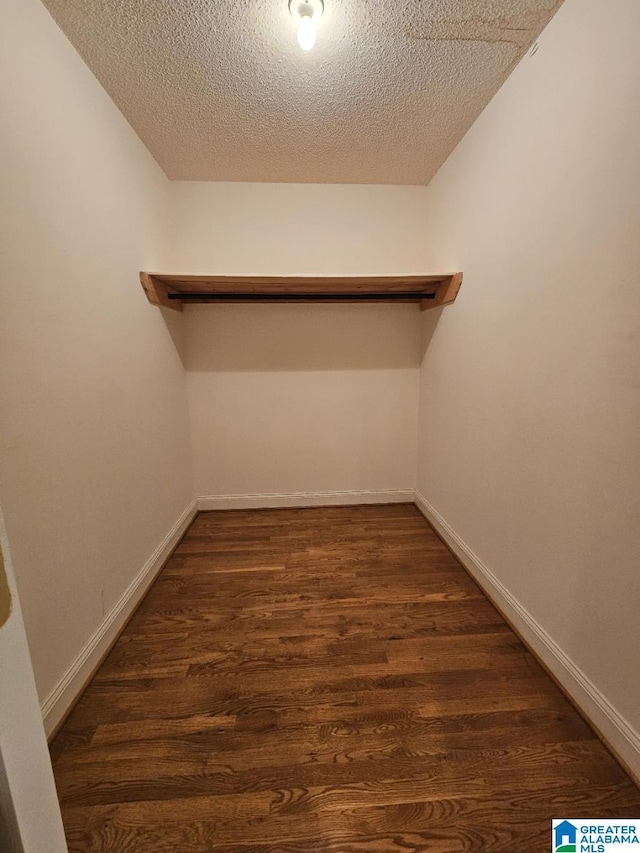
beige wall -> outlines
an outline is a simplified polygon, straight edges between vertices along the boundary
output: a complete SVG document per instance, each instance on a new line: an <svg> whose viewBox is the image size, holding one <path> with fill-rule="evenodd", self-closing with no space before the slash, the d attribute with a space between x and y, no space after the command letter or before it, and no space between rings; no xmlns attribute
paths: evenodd
<svg viewBox="0 0 640 853"><path fill-rule="evenodd" d="M193 497L183 368L162 314L150 308L137 282L138 269L162 265L160 248L163 244L168 181L38 0L4 0L0 28L0 158L2 261L2 308L0 312L0 488L40 699L47 697Z"/></svg>
<svg viewBox="0 0 640 853"><path fill-rule="evenodd" d="M459 537L568 658L621 727L628 722L630 742L640 729L640 684L635 676L640 646L640 533L640 286L640 112L637 107L640 88L640 4L635 0L567 0L540 40L539 51L522 62L429 186L426 231L430 245L428 266L464 269L466 279L455 307L444 310L427 350L422 373L418 489ZM640 773L640 755L628 756Z"/></svg>
<svg viewBox="0 0 640 853"><path fill-rule="evenodd" d="M277 275L404 274L424 272L424 234L423 213L424 187L402 186L170 182L172 220L169 265L182 272L186 263L194 273Z"/></svg>
<svg viewBox="0 0 640 853"><path fill-rule="evenodd" d="M185 310L185 339L196 492L201 495L285 494L307 492L407 490L414 488L419 363L421 359L421 316L417 306L359 305L291 305L190 306ZM422 225L423 189L407 187L221 184L179 183L171 185L173 218L172 269L223 274L390 274L424 272Z"/></svg>

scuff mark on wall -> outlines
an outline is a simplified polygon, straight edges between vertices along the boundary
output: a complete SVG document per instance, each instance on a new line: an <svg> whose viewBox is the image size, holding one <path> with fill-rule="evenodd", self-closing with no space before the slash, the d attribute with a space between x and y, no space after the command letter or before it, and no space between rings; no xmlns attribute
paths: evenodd
<svg viewBox="0 0 640 853"><path fill-rule="evenodd" d="M0 627L2 627L8 620L11 610L11 596L5 571L1 545L0 546Z"/></svg>

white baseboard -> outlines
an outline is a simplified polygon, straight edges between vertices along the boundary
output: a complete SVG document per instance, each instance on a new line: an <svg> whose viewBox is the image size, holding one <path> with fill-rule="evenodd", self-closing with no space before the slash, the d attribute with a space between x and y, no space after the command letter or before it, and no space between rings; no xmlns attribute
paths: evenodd
<svg viewBox="0 0 640 853"><path fill-rule="evenodd" d="M420 492L415 492L415 504L526 643L545 665L638 784L640 784L640 734L628 723L577 665L571 660L546 631L527 611L482 561L464 542Z"/></svg>
<svg viewBox="0 0 640 853"><path fill-rule="evenodd" d="M55 732L133 612L138 605L167 559L171 552L178 543L197 513L195 499L183 512L98 628L88 641L43 703L42 712L45 730L48 738Z"/></svg>
<svg viewBox="0 0 640 853"><path fill-rule="evenodd" d="M378 504L402 502L414 502L414 490L384 490L380 491L364 490L262 494L224 495L211 495L197 497L197 506L200 511L239 509L257 509L262 508L332 506L364 504Z"/></svg>

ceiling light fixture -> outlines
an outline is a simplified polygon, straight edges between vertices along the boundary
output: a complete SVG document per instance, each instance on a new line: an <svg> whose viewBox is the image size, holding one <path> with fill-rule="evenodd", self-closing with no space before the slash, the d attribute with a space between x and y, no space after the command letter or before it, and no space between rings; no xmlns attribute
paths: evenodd
<svg viewBox="0 0 640 853"><path fill-rule="evenodd" d="M318 20L322 15L324 11L324 4L323 0L289 0L289 10L291 14L298 22L298 33L297 38L299 46L304 50L308 51L312 49L316 41L316 25Z"/></svg>

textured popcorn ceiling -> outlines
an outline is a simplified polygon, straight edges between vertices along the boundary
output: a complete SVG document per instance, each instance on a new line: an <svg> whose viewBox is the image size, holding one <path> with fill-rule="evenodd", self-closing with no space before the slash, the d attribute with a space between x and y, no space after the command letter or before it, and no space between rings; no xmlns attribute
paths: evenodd
<svg viewBox="0 0 640 853"><path fill-rule="evenodd" d="M306 54L296 43L296 27L285 0L43 0L48 8L170 178L185 180L344 183L426 184L559 6L562 0L326 0L315 49Z"/></svg>

